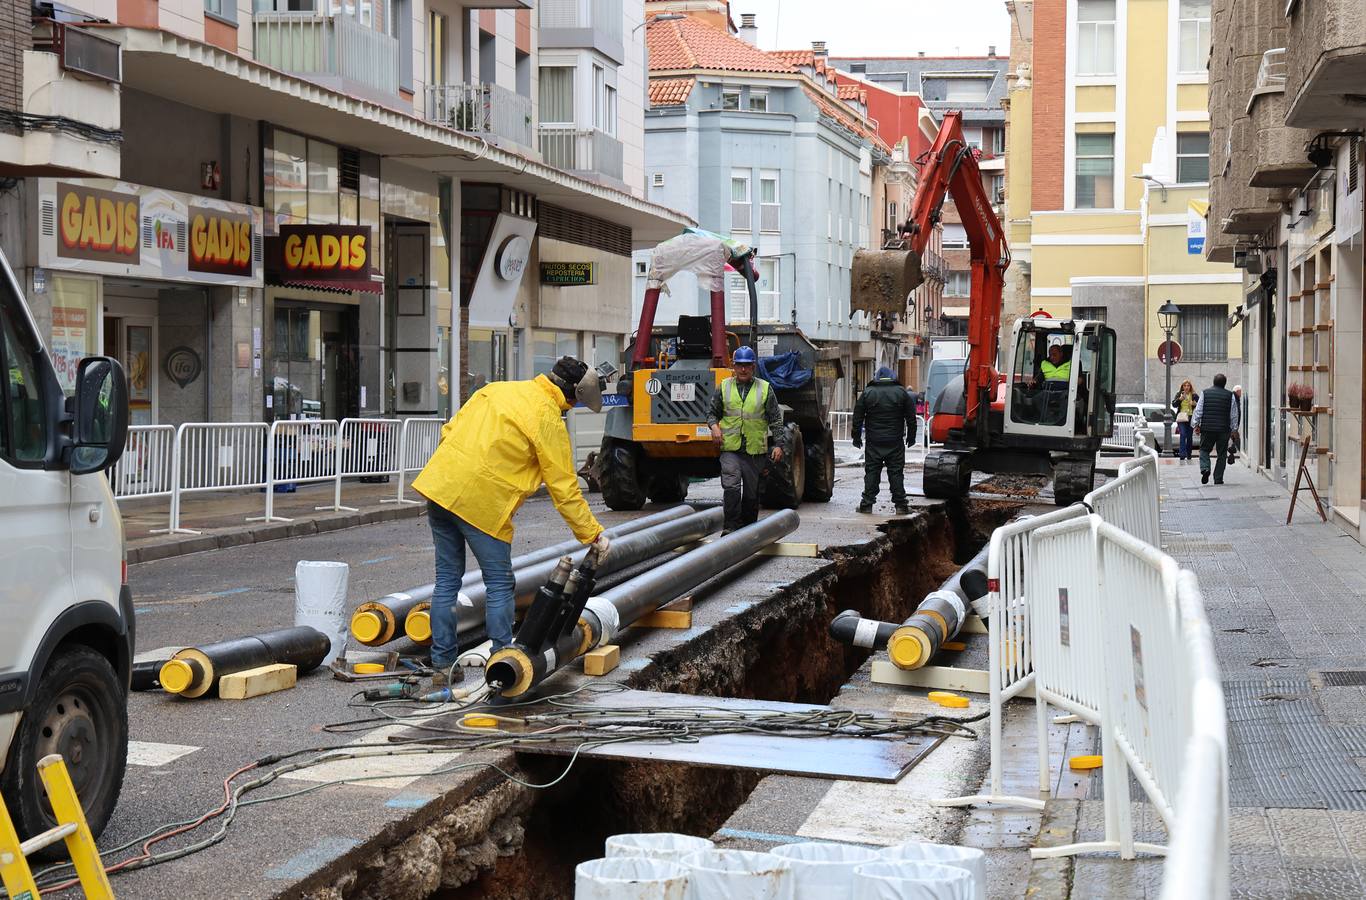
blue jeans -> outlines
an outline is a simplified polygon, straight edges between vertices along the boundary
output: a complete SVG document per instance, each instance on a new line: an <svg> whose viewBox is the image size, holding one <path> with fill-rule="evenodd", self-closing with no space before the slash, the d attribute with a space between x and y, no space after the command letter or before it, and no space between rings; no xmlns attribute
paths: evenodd
<svg viewBox="0 0 1366 900"><path fill-rule="evenodd" d="M1193 425L1189 422L1178 422L1177 425L1179 436L1179 445L1178 456L1180 459L1187 460L1191 459L1193 438Z"/></svg>
<svg viewBox="0 0 1366 900"><path fill-rule="evenodd" d="M485 591L485 618L487 633L496 651L512 643L515 606L514 576L511 561L511 544L486 534L436 503L428 501L428 518L434 541L436 578L430 609L432 636L431 661L434 668L446 668L454 663L459 654L457 608L461 585L466 569L466 544L473 553L481 568Z"/></svg>

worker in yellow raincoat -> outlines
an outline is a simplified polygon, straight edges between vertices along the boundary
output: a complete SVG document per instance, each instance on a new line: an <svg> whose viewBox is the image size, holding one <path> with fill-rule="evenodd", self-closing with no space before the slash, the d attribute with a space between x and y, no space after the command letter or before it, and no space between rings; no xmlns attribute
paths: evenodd
<svg viewBox="0 0 1366 900"><path fill-rule="evenodd" d="M578 401L596 412L602 409L601 375L581 361L567 356L558 360L551 371L530 381L496 382L479 389L443 428L439 447L412 485L428 502L428 517L436 552L436 580L431 602L431 666L438 671L436 688L458 679L454 665L458 655L456 606L464 573L467 544L480 565L486 592L485 625L495 651L511 643L515 608L514 579L511 563L512 518L524 501L544 483L561 516L580 542L597 545L599 554L606 554L608 539L587 504L578 485L570 441L562 415Z"/></svg>

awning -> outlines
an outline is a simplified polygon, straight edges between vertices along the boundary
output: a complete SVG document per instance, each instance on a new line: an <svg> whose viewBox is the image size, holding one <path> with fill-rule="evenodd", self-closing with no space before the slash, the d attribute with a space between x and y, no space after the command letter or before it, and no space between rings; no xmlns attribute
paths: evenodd
<svg viewBox="0 0 1366 900"><path fill-rule="evenodd" d="M384 293L384 282L365 279L313 281L309 280L287 280L267 273L265 280L266 285L281 287L289 287L341 293L348 293L356 291L380 294Z"/></svg>

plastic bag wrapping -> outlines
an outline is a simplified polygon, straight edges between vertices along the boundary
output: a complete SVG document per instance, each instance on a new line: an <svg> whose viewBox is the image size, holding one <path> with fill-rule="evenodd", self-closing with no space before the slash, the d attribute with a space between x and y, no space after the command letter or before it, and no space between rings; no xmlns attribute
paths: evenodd
<svg viewBox="0 0 1366 900"><path fill-rule="evenodd" d="M682 863L689 869L687 900L795 900L793 873L788 861L772 854L738 850L715 849L694 852L684 857Z"/></svg>
<svg viewBox="0 0 1366 900"><path fill-rule="evenodd" d="M973 877L963 869L933 863L908 860L872 862L860 866L855 870L853 900L972 900L974 893Z"/></svg>
<svg viewBox="0 0 1366 900"><path fill-rule="evenodd" d="M921 861L964 869L973 876L974 890L970 900L987 900L986 860L983 851L976 848L914 841L883 849L879 854L884 861Z"/></svg>
<svg viewBox="0 0 1366 900"><path fill-rule="evenodd" d="M349 615L347 598L349 578L349 565L340 562L299 561L296 565L296 594L295 625L308 625L327 635L331 642L331 648L321 664L326 665L345 653L349 631Z"/></svg>
<svg viewBox="0 0 1366 900"><path fill-rule="evenodd" d="M795 886L794 900L850 900L853 895L854 870L860 865L880 860L878 853L868 848L844 844L820 842L806 842L779 846L771 850L772 854L787 860L792 869Z"/></svg>
<svg viewBox="0 0 1366 900"><path fill-rule="evenodd" d="M688 881L688 869L681 864L668 860L639 857L614 857L587 861L578 865L575 871L575 900L685 900Z"/></svg>
<svg viewBox="0 0 1366 900"><path fill-rule="evenodd" d="M606 858L627 857L643 857L678 861L692 852L713 849L714 843L706 838L674 833L630 833L611 836L606 841Z"/></svg>
<svg viewBox="0 0 1366 900"><path fill-rule="evenodd" d="M801 363L801 355L799 351L793 351L776 356L760 358L758 362L759 374L762 379L768 382L776 389L791 389L803 387L810 382L814 374L813 370L804 368Z"/></svg>
<svg viewBox="0 0 1366 900"><path fill-rule="evenodd" d="M667 292L666 282L679 272L688 271L696 274L703 285L710 290L725 290L724 272L732 250L719 238L697 234L683 234L657 244L652 256L646 288L659 288Z"/></svg>

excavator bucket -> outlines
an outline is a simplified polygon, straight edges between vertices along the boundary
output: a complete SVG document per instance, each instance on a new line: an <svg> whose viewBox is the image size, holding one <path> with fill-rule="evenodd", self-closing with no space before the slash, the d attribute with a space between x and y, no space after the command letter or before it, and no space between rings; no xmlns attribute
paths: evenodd
<svg viewBox="0 0 1366 900"><path fill-rule="evenodd" d="M907 250L857 250L854 255L851 277L851 310L873 313L900 313L906 310L907 298L924 280L919 253Z"/></svg>

